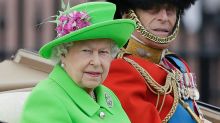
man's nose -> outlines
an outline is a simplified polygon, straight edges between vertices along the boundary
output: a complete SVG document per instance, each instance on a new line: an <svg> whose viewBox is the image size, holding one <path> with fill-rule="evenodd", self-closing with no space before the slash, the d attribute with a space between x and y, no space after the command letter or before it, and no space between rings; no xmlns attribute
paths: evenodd
<svg viewBox="0 0 220 123"><path fill-rule="evenodd" d="M161 9L158 13L158 14L157 18L162 21L167 21L168 19L168 14L166 9Z"/></svg>

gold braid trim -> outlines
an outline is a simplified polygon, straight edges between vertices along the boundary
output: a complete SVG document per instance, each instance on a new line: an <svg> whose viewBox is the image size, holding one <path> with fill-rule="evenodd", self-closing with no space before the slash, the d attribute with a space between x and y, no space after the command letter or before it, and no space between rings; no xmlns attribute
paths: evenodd
<svg viewBox="0 0 220 123"><path fill-rule="evenodd" d="M168 74L166 80L165 84L166 85L162 86L155 81L149 74L149 73L144 70L141 66L134 61L128 58L124 57L124 59L137 69L140 73L145 79L147 81L147 85L151 85L149 87L155 95L156 94L158 93L162 95L163 94L169 94L166 92L168 92L172 91L171 80L171 76L172 78L171 74ZM150 88L153 87L153 89ZM155 89L156 91L156 92L154 91Z"/></svg>
<svg viewBox="0 0 220 123"><path fill-rule="evenodd" d="M130 53L123 48L121 49L120 50L117 55L116 58L124 58L122 57L126 54L132 54Z"/></svg>
<svg viewBox="0 0 220 123"><path fill-rule="evenodd" d="M172 117L176 110L177 106L179 102L178 100L179 98L177 86L175 81L172 81L173 92L174 98L173 104L171 108L171 109L167 115L163 120L162 123L167 123L171 117Z"/></svg>
<svg viewBox="0 0 220 123"><path fill-rule="evenodd" d="M166 94L173 92L174 99L173 104L171 108L171 109L167 115L162 121L163 123L167 123L174 113L177 107L178 101L178 91L176 83L176 76L175 71L172 71L172 73L164 69L164 70L168 72L168 73L165 84L166 85L162 86L155 81L143 67L142 67L137 63L131 59L124 57L123 57L125 61L126 61L132 65L141 75L142 76L144 77L145 81L146 84L153 93L158 95L158 97L156 107L156 109L159 101L159 97L160 95L164 95L161 106L160 105L159 112L161 111L164 104L164 99L165 101Z"/></svg>

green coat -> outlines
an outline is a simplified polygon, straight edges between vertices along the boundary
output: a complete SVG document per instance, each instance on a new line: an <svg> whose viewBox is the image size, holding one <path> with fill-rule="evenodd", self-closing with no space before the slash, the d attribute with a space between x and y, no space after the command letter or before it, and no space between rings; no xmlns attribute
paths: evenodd
<svg viewBox="0 0 220 123"><path fill-rule="evenodd" d="M120 103L118 99L113 92L106 87L101 85L94 89L97 96L97 102L94 101L84 90L77 86L67 74L61 67L57 65L50 74L48 78L37 85L33 90L31 94L28 98L23 111L21 119L21 123L130 123L130 121L122 108Z"/></svg>

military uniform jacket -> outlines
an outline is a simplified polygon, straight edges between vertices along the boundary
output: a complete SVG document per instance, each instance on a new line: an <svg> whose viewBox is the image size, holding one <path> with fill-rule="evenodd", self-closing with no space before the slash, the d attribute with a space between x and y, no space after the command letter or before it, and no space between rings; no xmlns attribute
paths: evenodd
<svg viewBox="0 0 220 123"><path fill-rule="evenodd" d="M158 103L158 107L162 105L162 108L160 112L157 110L159 110L156 106L158 95L152 92L146 84L146 81L134 67L122 58L120 58L113 60L108 76L104 83L108 87L117 95L124 109L128 115L132 123L155 123L168 122L177 123L175 122L182 123L188 123L195 122L186 110L178 103L175 110L171 110L173 106L174 99L172 93L166 95L164 99L164 104L163 101L163 96L160 96L160 99ZM166 80L167 72L163 69L157 65L145 59L140 58L133 55L127 55L124 57L131 59L137 63L152 76L151 77L159 84L163 86Z"/></svg>
<svg viewBox="0 0 220 123"><path fill-rule="evenodd" d="M21 123L130 123L130 121L122 108L120 103L116 96L115 96L113 92L104 86L99 86L94 90L97 98L97 102L92 99L82 88L78 87L61 67L57 65L50 74L48 78L37 85L33 90L31 94L26 101L25 105L21 119Z"/></svg>

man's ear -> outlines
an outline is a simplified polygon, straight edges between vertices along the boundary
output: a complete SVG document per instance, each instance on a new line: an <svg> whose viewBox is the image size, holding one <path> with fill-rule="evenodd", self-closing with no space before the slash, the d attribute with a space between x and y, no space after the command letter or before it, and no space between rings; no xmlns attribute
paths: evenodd
<svg viewBox="0 0 220 123"><path fill-rule="evenodd" d="M130 19L129 14L129 10L128 10L122 14L122 18L126 19ZM136 11L134 10L133 10L134 12Z"/></svg>
<svg viewBox="0 0 220 123"><path fill-rule="evenodd" d="M124 13L122 16L123 19L128 19L129 18L128 13Z"/></svg>

